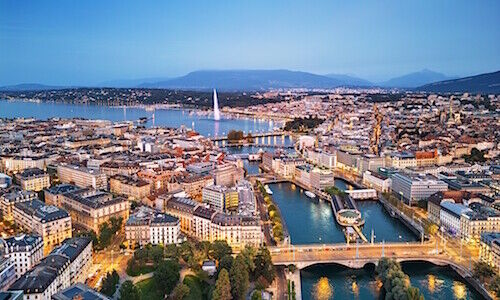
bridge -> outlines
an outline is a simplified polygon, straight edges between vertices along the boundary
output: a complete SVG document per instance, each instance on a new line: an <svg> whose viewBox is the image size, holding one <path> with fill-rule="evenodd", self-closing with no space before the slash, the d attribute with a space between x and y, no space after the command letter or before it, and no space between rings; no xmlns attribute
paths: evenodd
<svg viewBox="0 0 500 300"><path fill-rule="evenodd" d="M421 243L417 242L399 243L385 243L366 244L321 244L299 245L289 245L269 247L273 263L276 265L287 265L294 264L299 270L315 264L336 263L351 268L361 268L368 263L377 264L380 258L385 257L393 258L400 262L405 261L428 261L440 265L450 264L450 259L436 249L437 244L433 242L429 242Z"/></svg>
<svg viewBox="0 0 500 300"><path fill-rule="evenodd" d="M373 199L377 199L377 191L374 189L358 189L356 190L348 190L344 191L353 199L356 200Z"/></svg>

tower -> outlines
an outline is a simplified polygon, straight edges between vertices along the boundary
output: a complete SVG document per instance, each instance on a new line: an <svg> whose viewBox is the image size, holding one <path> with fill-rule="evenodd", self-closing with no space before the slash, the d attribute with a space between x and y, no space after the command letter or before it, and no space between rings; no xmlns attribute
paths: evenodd
<svg viewBox="0 0 500 300"><path fill-rule="evenodd" d="M213 97L214 109L213 107L214 113L214 119L215 121L219 121L220 119L220 114L217 95L215 88L213 91Z"/></svg>

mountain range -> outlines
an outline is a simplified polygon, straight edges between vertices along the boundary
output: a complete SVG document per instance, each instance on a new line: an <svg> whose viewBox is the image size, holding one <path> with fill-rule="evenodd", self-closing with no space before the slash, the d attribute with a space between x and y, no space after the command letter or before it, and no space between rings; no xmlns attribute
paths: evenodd
<svg viewBox="0 0 500 300"><path fill-rule="evenodd" d="M127 80L118 80L103 82L89 87L104 87L127 88L137 87L146 88L161 88L191 90L208 90L214 88L225 91L252 91L282 88L304 88L308 89L321 88L352 87L380 87L435 92L469 92L500 93L500 71L455 79L442 74L425 69L420 71L393 78L385 82L375 83L351 75L339 74L332 74L320 75L306 72L285 70L207 70L191 72L184 76L173 78L150 78ZM1 87L0 91L27 91L72 88L60 86L51 86L39 84L21 84Z"/></svg>

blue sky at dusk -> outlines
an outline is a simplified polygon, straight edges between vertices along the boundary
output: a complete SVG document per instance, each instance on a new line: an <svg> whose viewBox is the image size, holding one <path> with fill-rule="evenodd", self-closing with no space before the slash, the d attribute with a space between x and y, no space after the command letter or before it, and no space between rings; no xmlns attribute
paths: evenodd
<svg viewBox="0 0 500 300"><path fill-rule="evenodd" d="M179 76L191 71L203 69L287 69L313 72L319 74L334 73L353 74L376 82L425 68L451 75L462 76L500 70L500 1L268 1L264 0L234 1L0 1L0 85L15 84L24 82L63 85L87 85L108 80Z"/></svg>

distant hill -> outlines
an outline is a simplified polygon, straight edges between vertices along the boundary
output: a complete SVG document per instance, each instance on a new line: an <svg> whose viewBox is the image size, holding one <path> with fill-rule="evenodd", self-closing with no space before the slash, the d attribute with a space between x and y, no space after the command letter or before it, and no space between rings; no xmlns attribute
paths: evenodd
<svg viewBox="0 0 500 300"><path fill-rule="evenodd" d="M6 86L2 86L0 87L0 91L29 91L46 90L50 90L63 89L68 87L58 86L52 86L34 83L24 83L22 84L12 85Z"/></svg>
<svg viewBox="0 0 500 300"><path fill-rule="evenodd" d="M405 88L413 88L421 86L430 83L438 81L448 80L452 78L440 73L435 72L425 69L420 71L393 78L385 82L380 83L379 85L384 87Z"/></svg>
<svg viewBox="0 0 500 300"><path fill-rule="evenodd" d="M448 92L459 92L482 93L500 93L500 70L495 72L482 74L457 79L441 81L428 84L419 87L416 89L420 91L445 93Z"/></svg>
<svg viewBox="0 0 500 300"><path fill-rule="evenodd" d="M157 82L169 80L171 78L161 77L155 77L153 78L129 79L119 80L111 80L102 82L95 85L97 87L103 87L124 88L130 88L139 87L143 85L156 83Z"/></svg>
<svg viewBox="0 0 500 300"><path fill-rule="evenodd" d="M335 74L331 73L333 74L328 74L324 75L324 76L338 80L343 83L342 84L342 85L347 86L366 87L373 86L373 83L367 80L353 76L342 74Z"/></svg>
<svg viewBox="0 0 500 300"><path fill-rule="evenodd" d="M204 71L198 71L192 72L184 76L159 82L140 85L143 87L204 90L209 89L216 88L220 90L265 90L273 88L333 88L344 85L343 81L325 76L305 72L285 70L208 70Z"/></svg>

